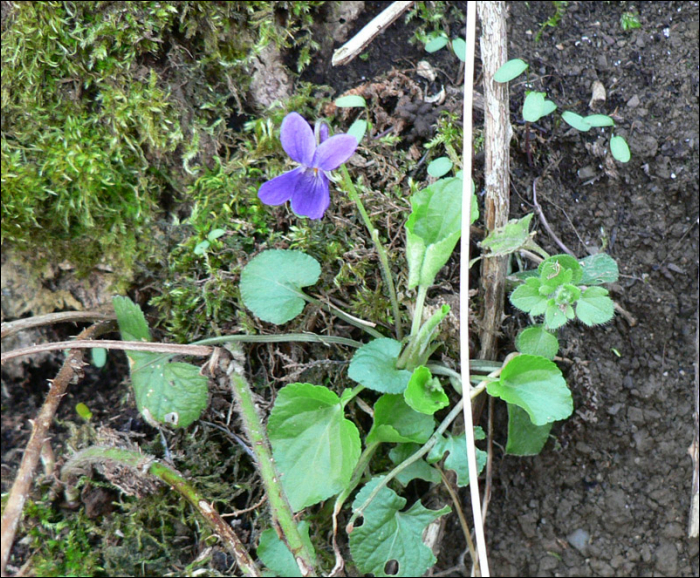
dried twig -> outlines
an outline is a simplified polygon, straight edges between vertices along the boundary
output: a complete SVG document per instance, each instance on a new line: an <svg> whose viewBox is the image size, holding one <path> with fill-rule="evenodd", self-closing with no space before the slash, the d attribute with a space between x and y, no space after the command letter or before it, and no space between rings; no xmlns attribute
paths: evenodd
<svg viewBox="0 0 700 578"><path fill-rule="evenodd" d="M0 357L1 363L20 357L41 352L71 349L85 349L100 348L133 351L140 351L180 355L203 356L209 356L212 352L212 347L197 345L169 344L150 342L102 340L79 340L58 342L37 345L19 349L4 353Z"/></svg>
<svg viewBox="0 0 700 578"><path fill-rule="evenodd" d="M22 319L10 322L2 323L0 333L0 337L3 339L20 331L32 328L64 322L94 322L104 320L116 320L116 315L112 313L93 311L73 311L69 312L64 312L54 313Z"/></svg>
<svg viewBox="0 0 700 578"><path fill-rule="evenodd" d="M77 349L70 351L64 363L56 377L52 382L47 396L37 417L33 424L31 436L26 448L15 480L12 487L1 521L0 560L0 571L4 577L5 572L18 525L21 519L24 504L30 491L34 472L39 461L43 445L47 438L48 432L61 400L65 393L70 382L76 378L82 376L83 358L83 352ZM98 324L90 327L80 333L78 339L92 338L102 330L103 326Z"/></svg>
<svg viewBox="0 0 700 578"><path fill-rule="evenodd" d="M346 64L352 60L362 52L383 30L389 26L405 11L415 2L412 1L395 1L387 8L366 25L363 29L341 47L334 52L332 59L332 65L335 66Z"/></svg>
<svg viewBox="0 0 700 578"><path fill-rule="evenodd" d="M553 231L544 215L542 209L537 200L537 193L536 184L539 178L539 177L534 179L532 187L533 189L533 206L545 229L556 244L566 253L576 258L576 256L558 237Z"/></svg>

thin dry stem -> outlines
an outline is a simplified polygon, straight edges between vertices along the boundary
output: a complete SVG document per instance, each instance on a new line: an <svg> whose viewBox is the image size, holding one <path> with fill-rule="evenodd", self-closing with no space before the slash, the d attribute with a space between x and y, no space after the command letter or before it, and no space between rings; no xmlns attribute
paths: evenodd
<svg viewBox="0 0 700 578"><path fill-rule="evenodd" d="M38 464L44 444L47 439L50 426L60 403L71 381L82 376L82 369L84 365L82 350L76 349L70 351L64 363L56 377L51 383L49 391L40 411L33 424L31 436L26 448L15 480L12 487L1 521L0 558L0 571L4 576L19 522L20 522L24 505L31 489L34 473ZM99 325L93 325L80 333L77 339L84 339L93 337L103 328Z"/></svg>

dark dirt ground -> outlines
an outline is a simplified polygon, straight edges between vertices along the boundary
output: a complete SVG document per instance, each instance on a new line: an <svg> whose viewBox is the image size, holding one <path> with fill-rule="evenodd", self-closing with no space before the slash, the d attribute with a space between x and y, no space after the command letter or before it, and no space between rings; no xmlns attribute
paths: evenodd
<svg viewBox="0 0 700 578"><path fill-rule="evenodd" d="M510 3L509 26L509 58L521 57L530 63L530 80L563 108L587 114L593 80L600 80L607 89L607 101L600 112L615 115L620 133L630 144L633 159L626 165L605 163L593 134L582 135L548 119L533 140L532 165L524 151L524 126L513 124L511 219L530 211L532 179L542 177L537 193L546 217L561 239L580 257L605 249L619 262L621 275L611 294L638 322L634 327L621 315L604 328L569 327L562 332L563 353L570 362L561 365L574 394L577 415L552 431L553 438L540 456L528 458L505 457L499 445L506 437L496 434L492 491L486 526L493 576L698 576L698 542L686 537L692 471L687 449L691 442L698 277L698 2L638 2L641 29L623 33L619 25L621 13L632 8L632 3L570 2L558 26L545 29L540 42L534 42L538 30L555 11L551 2ZM304 79L334 87L339 94L366 82L386 82L392 70L412 69L426 55L408 43L415 25L398 22L371 45L367 61L358 59L340 70L329 67L329 52L309 69ZM444 51L428 58L448 90L446 103L428 110L398 109L396 99L386 99L373 113L378 131L384 116L406 121L402 136L419 147L431 137L439 109L461 110L456 60ZM24 377L25 388L3 388L3 403L25 401L26 416L3 414L3 489L12 473L27 434L26 417L34 415L43 398L43 388L36 385L46 366ZM460 558L465 546L455 515L447 520L434 574L460 575ZM512 339L525 319L510 311L501 345L505 355L512 347ZM89 404L97 419L106 418L120 395L113 392ZM517 119L525 88L516 82L511 85L511 110ZM370 2L353 28L354 32L388 3ZM540 226L537 239L550 252L559 252ZM81 398L80 390L73 390L62 407L71 409ZM498 407L495 414L497 433L506 423ZM117 381L124 368L110 368Z"/></svg>

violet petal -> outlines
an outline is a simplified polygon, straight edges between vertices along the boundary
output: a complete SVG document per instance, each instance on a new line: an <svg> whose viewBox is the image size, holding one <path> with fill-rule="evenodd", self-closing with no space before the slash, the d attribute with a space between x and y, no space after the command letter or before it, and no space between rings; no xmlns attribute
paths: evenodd
<svg viewBox="0 0 700 578"><path fill-rule="evenodd" d="M301 178L303 167L298 168L287 172L269 181L263 183L258 192L258 196L263 203L269 205L279 205L290 199Z"/></svg>
<svg viewBox="0 0 700 578"><path fill-rule="evenodd" d="M332 137L320 144L315 153L311 162L311 166L327 171L335 170L353 155L358 145L357 139L354 136L346 134L339 134Z"/></svg>
<svg viewBox="0 0 700 578"><path fill-rule="evenodd" d="M313 170L306 169L300 178L291 198L291 207L293 211L299 215L306 216L312 219L320 219L323 215L328 207L330 202L328 179L321 171L315 175Z"/></svg>
<svg viewBox="0 0 700 578"><path fill-rule="evenodd" d="M316 147L315 137L311 127L302 116L295 112L287 115L282 123L280 131L280 138L282 146L285 151L294 161L306 166L310 166Z"/></svg>

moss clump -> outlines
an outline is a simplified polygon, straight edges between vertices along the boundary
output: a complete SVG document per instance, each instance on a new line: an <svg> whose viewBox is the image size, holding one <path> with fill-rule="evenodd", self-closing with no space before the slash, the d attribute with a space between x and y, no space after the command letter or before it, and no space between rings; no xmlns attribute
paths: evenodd
<svg viewBox="0 0 700 578"><path fill-rule="evenodd" d="M84 272L102 260L128 272L136 260L154 259L159 250L150 242L159 207L189 183L196 172L192 163L208 164L220 145L232 94L240 109L249 60L270 41L282 46L298 45L307 54L315 46L309 37L298 33L322 2L299 3L289 2L169 2L62 2L16 3L2 26L2 243L57 262L67 259Z"/></svg>

